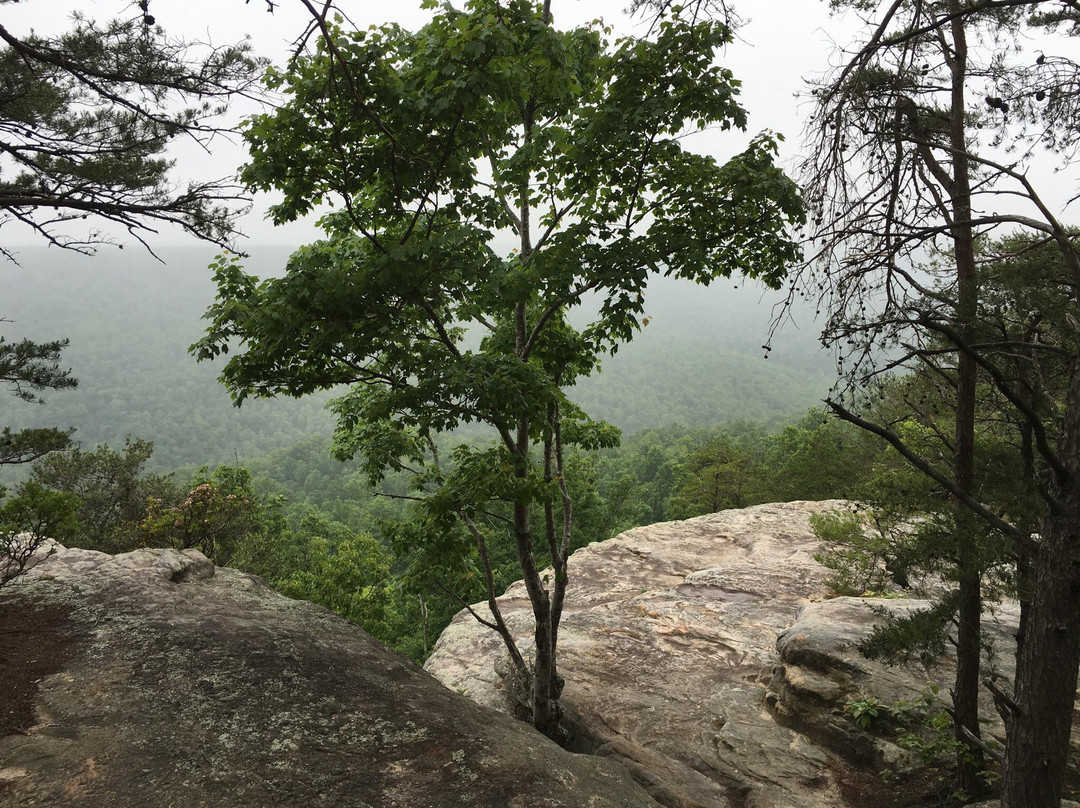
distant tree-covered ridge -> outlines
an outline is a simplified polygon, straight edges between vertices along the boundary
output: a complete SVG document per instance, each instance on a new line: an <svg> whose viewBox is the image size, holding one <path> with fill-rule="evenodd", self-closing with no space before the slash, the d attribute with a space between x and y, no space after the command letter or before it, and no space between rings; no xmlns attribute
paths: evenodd
<svg viewBox="0 0 1080 808"><path fill-rule="evenodd" d="M148 247L145 237L163 225L175 226L196 238L222 246L232 243L236 217L246 204L242 189L230 180L178 183L166 148L181 137L206 146L223 129L218 120L234 96L252 87L265 63L252 55L249 42L217 47L183 40L158 27L144 2L117 4L116 17L103 21L72 13L68 29L54 35L19 29L9 20L0 25L0 149L5 159L0 186L0 227L6 227L0 254L5 261L17 260L10 236L34 239L53 247L92 255L100 244L121 245L117 231ZM60 354L69 341L53 332L30 340L26 335L14 340L0 328L0 379L24 402L43 404L40 392L75 388L77 379L61 364ZM22 464L67 445L71 431L37 423L21 429L0 425L0 465ZM51 328L61 326L53 318L42 318ZM0 324L12 314L0 310Z"/></svg>
<svg viewBox="0 0 1080 808"><path fill-rule="evenodd" d="M72 340L63 358L80 382L78 389L52 391L45 409L11 399L0 401L6 420L13 425L76 427L75 439L88 449L105 442L118 449L128 434L155 442L148 468L159 472L182 466L244 461L329 430L332 421L322 408L329 395L306 400L249 401L238 411L216 380L214 367L196 365L185 349L202 331L201 317L214 293L207 267L216 252L211 246L160 250L164 265L141 253L125 251L91 260L33 246L16 250L20 266L0 264L0 282L5 290L4 337L46 340L59 329ZM774 297L753 284L734 290L726 283L689 291L678 284L663 281L651 284L645 309L651 323L628 345L604 361L602 372L571 390L571 398L628 433L674 423L705 427L742 418L785 422L823 398L832 380L830 358L818 350L810 312L776 338L768 362L761 356ZM290 249L283 247L252 249L251 268L264 276L280 274Z"/></svg>
<svg viewBox="0 0 1080 808"><path fill-rule="evenodd" d="M126 434L154 441L155 450L148 467L158 472L184 465L216 464L251 457L277 447L289 446L306 435L329 428L330 420L321 409L326 400L257 402L238 411L216 381L213 369L199 366L187 354L187 346L201 332L200 318L213 293L206 267L217 251L209 247L160 250L164 265L140 251L119 252L92 260L54 250L27 248L18 250L19 265L0 265L0 280L7 291L5 303L9 323L3 323L4 335L40 339L61 329L72 340L63 357L81 383L75 391L54 391L45 409L15 401L3 403L7 420L22 427L52 424L77 428L73 438L88 448L104 443L121 448ZM276 266L272 254L265 264Z"/></svg>

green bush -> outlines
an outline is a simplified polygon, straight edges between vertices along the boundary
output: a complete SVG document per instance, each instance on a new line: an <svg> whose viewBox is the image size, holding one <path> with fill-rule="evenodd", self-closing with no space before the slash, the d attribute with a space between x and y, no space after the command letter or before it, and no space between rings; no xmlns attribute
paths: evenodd
<svg viewBox="0 0 1080 808"><path fill-rule="evenodd" d="M891 579L889 563L895 556L895 540L879 524L858 513L824 514L812 514L809 520L812 531L822 542L823 549L813 557L833 573L826 583L832 592L840 596L882 595L888 592Z"/></svg>
<svg viewBox="0 0 1080 808"><path fill-rule="evenodd" d="M31 481L17 487L16 494L0 506L0 586L23 573L32 556L36 553L47 538L73 530L77 528L76 512L79 500L71 494L48 489L38 483Z"/></svg>

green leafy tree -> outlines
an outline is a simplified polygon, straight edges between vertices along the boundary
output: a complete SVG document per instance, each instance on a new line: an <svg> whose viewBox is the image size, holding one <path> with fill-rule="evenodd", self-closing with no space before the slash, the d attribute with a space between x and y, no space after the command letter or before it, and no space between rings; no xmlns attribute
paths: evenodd
<svg viewBox="0 0 1080 808"><path fill-rule="evenodd" d="M51 490L31 481L18 485L15 496L7 499L0 508L0 587L25 572L32 559L47 539L76 527L76 498L70 494Z"/></svg>
<svg viewBox="0 0 1080 808"><path fill-rule="evenodd" d="M658 471L668 468L674 469L674 479L666 488L670 492L662 518L685 518L726 508L739 508L766 502L861 497L869 469L881 454L883 445L880 441L834 419L827 418L821 410L813 409L798 421L770 435L759 426L737 423L729 425L696 448L684 448L659 466Z"/></svg>
<svg viewBox="0 0 1080 808"><path fill-rule="evenodd" d="M598 453L597 470L597 492L607 504L614 533L634 527L665 520L671 517L668 509L673 492L679 483L685 459L709 440L709 430L672 425L664 427L647 429L630 435L616 448Z"/></svg>
<svg viewBox="0 0 1080 808"><path fill-rule="evenodd" d="M671 518L681 519L702 514L713 513L726 508L741 508L758 501L764 470L756 457L738 447L728 435L722 434L711 439L702 447L691 454L684 464L682 479L669 501L668 508Z"/></svg>
<svg viewBox="0 0 1080 808"><path fill-rule="evenodd" d="M245 131L252 157L241 176L252 188L282 193L272 218L285 223L335 199L341 206L320 220L327 237L292 254L284 277L260 282L227 257L215 266L220 298L208 313L212 325L193 351L203 360L237 349L220 376L239 402L250 396L301 395L342 383L354 386L335 403L338 455L361 454L372 481L397 468L415 471L415 520L397 531L422 564L458 559L485 583L489 615L475 615L502 636L522 690L523 712L548 736L561 737L557 646L575 518L564 466L568 447L597 448L615 443L617 432L588 418L564 392L638 328L648 278L657 272L702 283L737 271L776 285L799 253L787 230L803 216L798 189L774 164L774 136L753 136L745 151L723 164L684 148L684 136L694 127L744 128L747 115L737 101L738 83L714 58L732 34L720 23L663 20L651 38L610 41L597 25L562 32L553 25L548 4L471 0L463 10L431 4L433 19L416 33L391 25L356 32L319 16L317 48L269 75L269 85L287 99L277 111L251 119ZM493 552L506 545L528 592L534 619L533 648L523 650L498 611ZM438 453L435 437L468 422L486 425L495 442ZM590 292L601 306L592 322L575 329L567 316ZM499 255L492 240L499 231L516 235L517 250Z"/></svg>
<svg viewBox="0 0 1080 808"><path fill-rule="evenodd" d="M302 568L275 582L275 587L284 594L316 603L334 611L346 619L359 625L374 636L389 643L395 640L388 622L394 591L390 554L371 535L353 532L339 523L332 523L314 514L307 514L298 529L304 538L306 558Z"/></svg>
<svg viewBox="0 0 1080 808"><path fill-rule="evenodd" d="M128 438L122 451L117 451L103 445L89 451L76 447L49 455L36 462L31 471L31 480L46 488L70 494L77 498L77 523L66 527L51 537L68 545L107 552L126 552L142 544L139 523L146 517L148 500L152 498L172 503L179 498L180 492L167 476L144 474L143 467L153 453L153 442Z"/></svg>
<svg viewBox="0 0 1080 808"><path fill-rule="evenodd" d="M832 418L826 417L821 410L811 410L801 419L763 440L762 453L769 477L767 498L775 501L818 500L837 498L853 498L866 478L866 473L884 447L880 441Z"/></svg>

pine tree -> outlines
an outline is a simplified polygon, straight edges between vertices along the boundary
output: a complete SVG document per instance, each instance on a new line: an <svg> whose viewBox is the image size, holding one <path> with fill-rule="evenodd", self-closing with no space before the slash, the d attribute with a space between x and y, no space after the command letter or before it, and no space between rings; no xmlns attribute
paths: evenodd
<svg viewBox="0 0 1080 808"><path fill-rule="evenodd" d="M118 244L116 231L124 231L149 249L145 238L162 226L177 226L197 238L225 246L234 234L234 221L245 201L240 188L227 180L177 184L165 149L178 138L190 138L205 146L223 128L218 120L231 96L248 91L261 73L262 61L253 56L247 43L217 48L175 39L156 24L147 0L125 9L126 15L101 24L76 13L69 30L57 36L17 33L0 23L0 227L14 225L51 245L91 255L102 244ZM7 342L0 336L0 378L21 400L41 402L39 392L76 387L76 380L60 364L60 354L68 340ZM71 430L3 428L0 434L0 464L25 463L68 445ZM9 242L0 242L0 254L11 260L18 259ZM15 0L0 0L1 7Z"/></svg>

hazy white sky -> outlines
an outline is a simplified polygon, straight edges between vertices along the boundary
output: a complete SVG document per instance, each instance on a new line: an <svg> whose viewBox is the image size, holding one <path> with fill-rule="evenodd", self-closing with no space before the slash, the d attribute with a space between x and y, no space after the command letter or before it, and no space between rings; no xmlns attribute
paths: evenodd
<svg viewBox="0 0 1080 808"><path fill-rule="evenodd" d="M845 45L857 20L829 17L827 0L737 0L736 9L749 21L721 61L743 82L743 101L750 113L750 134L769 128L788 137L784 158L790 160L797 152L806 106L794 97L803 88L803 78L824 71L835 56L836 45ZM223 45L250 35L255 51L279 62L286 58L290 44L303 28L308 15L298 0L279 0L274 14L267 13L264 0L151 0L150 11L169 34ZM4 25L11 30L24 32L32 27L44 33L63 29L75 7L89 18L105 19L123 12L125 5L121 0L83 0L77 4L60 0L37 0L3 5ZM242 145L220 140L210 156L188 145L176 148L177 178L214 178L231 174L245 157ZM619 33L631 33L641 28L623 12L629 0L553 0L552 8L557 24L564 27L601 17ZM422 24L431 14L420 9L420 0L339 0L338 4L358 26L394 21L411 28ZM252 246L260 244L299 245L318 236L311 223L275 228L263 219L269 199L261 196L241 225ZM706 134L694 146L722 159L740 149L746 136ZM159 245L183 243L184 234L163 232L152 241ZM236 113L256 111L251 105L237 105ZM14 227L4 237L16 242Z"/></svg>

